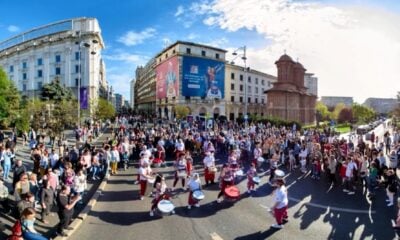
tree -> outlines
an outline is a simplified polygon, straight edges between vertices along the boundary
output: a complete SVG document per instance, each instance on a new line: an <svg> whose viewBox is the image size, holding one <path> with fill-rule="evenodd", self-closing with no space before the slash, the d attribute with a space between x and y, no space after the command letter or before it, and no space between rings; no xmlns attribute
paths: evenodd
<svg viewBox="0 0 400 240"><path fill-rule="evenodd" d="M355 103L352 106L353 117L356 122L360 124L364 124L369 122L373 119L374 119L376 115L375 111L371 108Z"/></svg>
<svg viewBox="0 0 400 240"><path fill-rule="evenodd" d="M190 111L190 110L187 106L177 105L175 107L175 111L176 117L177 119L181 119L185 118L189 115Z"/></svg>
<svg viewBox="0 0 400 240"><path fill-rule="evenodd" d="M70 89L65 87L60 84L60 80L57 76L51 83L46 84L42 86L42 99L44 100L48 100L56 102L67 101L69 101L73 99L73 95Z"/></svg>
<svg viewBox="0 0 400 240"><path fill-rule="evenodd" d="M351 122L353 118L352 109L348 107L344 107L346 108L343 108L340 112L338 116L338 123L349 123Z"/></svg>
<svg viewBox="0 0 400 240"><path fill-rule="evenodd" d="M327 107L323 102L319 101L317 101L316 108L317 113L318 113L321 118L317 120L327 120L329 118L330 114Z"/></svg>
<svg viewBox="0 0 400 240"><path fill-rule="evenodd" d="M20 96L13 82L9 80L7 75L4 70L0 66L0 127L8 127L13 124L14 124L18 116L19 107L20 103Z"/></svg>
<svg viewBox="0 0 400 240"><path fill-rule="evenodd" d="M335 107L332 113L332 119L338 120L340 112L345 108L346 108L345 104L343 103L338 103Z"/></svg>
<svg viewBox="0 0 400 240"><path fill-rule="evenodd" d="M115 117L116 113L114 106L108 101L102 98L99 98L95 110L95 115L94 115L96 120L104 120L111 119Z"/></svg>

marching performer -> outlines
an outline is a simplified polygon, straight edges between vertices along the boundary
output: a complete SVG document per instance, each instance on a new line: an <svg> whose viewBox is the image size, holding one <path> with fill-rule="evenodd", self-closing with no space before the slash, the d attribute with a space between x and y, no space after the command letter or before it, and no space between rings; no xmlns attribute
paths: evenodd
<svg viewBox="0 0 400 240"><path fill-rule="evenodd" d="M254 163L252 163L250 168L247 172L247 180L248 178L247 187L247 191L250 195L251 191L255 191L254 186L255 188L255 181L254 183L253 178L257 176L257 171Z"/></svg>
<svg viewBox="0 0 400 240"><path fill-rule="evenodd" d="M166 192L167 190L167 186L165 180L165 178L161 175L163 174L158 174L160 175L157 175L155 180L154 187L155 191L154 198L153 198L150 212L150 216L154 216L154 211L157 207L157 204L163 199L169 200L170 197L169 196Z"/></svg>
<svg viewBox="0 0 400 240"><path fill-rule="evenodd" d="M201 181L198 173L194 173L192 177L189 181L188 186L189 190L188 203L187 209L191 209L191 206L200 207L199 202L198 200L193 197L193 192L198 191L196 190L201 190Z"/></svg>
<svg viewBox="0 0 400 240"><path fill-rule="evenodd" d="M253 162L255 165L256 167L258 163L258 158L262 157L262 150L260 146L260 144L256 144L256 146L253 151L253 158L254 156Z"/></svg>
<svg viewBox="0 0 400 240"><path fill-rule="evenodd" d="M184 152L180 152L177 160L175 164L176 171L175 174L175 179L173 185L173 187L174 189L180 177L182 184L182 188L185 187L185 180L188 175L187 172L187 164Z"/></svg>
<svg viewBox="0 0 400 240"><path fill-rule="evenodd" d="M140 200L143 200L146 191L147 183L148 179L152 179L153 178L152 173L152 171L148 163L148 162L144 161L139 170L139 174L140 192Z"/></svg>
<svg viewBox="0 0 400 240"><path fill-rule="evenodd" d="M224 164L222 169L221 172L219 181L220 183L220 191L217 198L217 203L220 203L224 200L221 198L224 194L225 190L226 187L234 185L234 175L228 164Z"/></svg>
<svg viewBox="0 0 400 240"><path fill-rule="evenodd" d="M186 154L185 159L186 157L186 168L188 176L188 177L191 176L191 172L193 169L193 159L189 150L188 152L187 150Z"/></svg>
<svg viewBox="0 0 400 240"><path fill-rule="evenodd" d="M275 202L271 210L273 213L277 223L272 225L273 228L282 229L283 227L283 223L288 221L287 209L288 205L288 199L287 188L285 187L285 183L283 179L276 179L275 182L276 187L277 187L274 191L274 196Z"/></svg>
<svg viewBox="0 0 400 240"><path fill-rule="evenodd" d="M205 177L206 186L210 185L209 184L209 183L214 184L215 174L215 168L216 170L215 163L215 159L212 153L208 151L205 153L206 155L203 161L205 169L204 177Z"/></svg>

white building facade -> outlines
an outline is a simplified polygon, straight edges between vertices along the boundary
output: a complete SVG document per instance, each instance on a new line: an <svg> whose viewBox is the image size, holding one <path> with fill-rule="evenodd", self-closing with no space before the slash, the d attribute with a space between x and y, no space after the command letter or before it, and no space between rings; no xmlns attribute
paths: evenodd
<svg viewBox="0 0 400 240"><path fill-rule="evenodd" d="M133 110L135 103L135 79L132 79L130 82L130 106Z"/></svg>
<svg viewBox="0 0 400 240"><path fill-rule="evenodd" d="M101 52L105 47L101 34L101 30L96 18L76 18L53 23L33 29L27 32L18 35L4 41L0 42L0 66L2 66L19 91L24 95L30 97L39 97L42 86L53 81L53 80L58 79L62 85L72 89L75 95L78 95L79 86L86 89L88 102L98 98L99 95L107 99L109 92L106 78L105 65L102 59Z"/></svg>

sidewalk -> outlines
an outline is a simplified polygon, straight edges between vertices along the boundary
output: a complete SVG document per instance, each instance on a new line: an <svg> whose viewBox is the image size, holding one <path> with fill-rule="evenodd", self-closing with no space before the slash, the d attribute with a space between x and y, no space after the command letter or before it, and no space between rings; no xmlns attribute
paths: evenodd
<svg viewBox="0 0 400 240"><path fill-rule="evenodd" d="M37 220L35 223L35 229L46 237L50 238L54 238L55 236L57 224L59 223L59 219L57 215L57 208L53 206L52 212L53 214L48 217L49 224L45 224L41 222L40 214L41 210L37 211ZM11 229L15 221L15 218L9 214L5 214L1 207L0 216L0 231L0 239L6 239L9 234L11 234ZM97 189L101 182L101 179L93 181L91 179L87 181L87 190L83 198L84 204L78 205L75 208L75 216L77 216L90 200ZM17 159L22 159L29 172L32 169L33 165L29 155L31 150L27 146L23 146L19 141L18 143L19 150L16 155ZM100 135L93 143L96 145L98 145L105 141L107 137L111 136L111 130L105 130L104 134ZM75 144L75 139L68 138L69 145ZM14 200L14 196L9 196L12 203ZM8 183L6 185L10 187L11 183Z"/></svg>

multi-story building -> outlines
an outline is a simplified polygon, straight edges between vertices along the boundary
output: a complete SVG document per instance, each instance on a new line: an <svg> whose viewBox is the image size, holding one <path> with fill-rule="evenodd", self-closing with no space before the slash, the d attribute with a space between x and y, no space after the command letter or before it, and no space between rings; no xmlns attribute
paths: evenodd
<svg viewBox="0 0 400 240"><path fill-rule="evenodd" d="M251 115L266 116L267 110L265 106L267 100L265 91L271 88L273 83L276 82L276 77L268 74L257 71L253 69L244 69L243 67L227 63L225 64L225 91L226 115L230 121L244 116L246 107L245 106L247 103L247 115Z"/></svg>
<svg viewBox="0 0 400 240"><path fill-rule="evenodd" d="M385 114L389 113L394 110L400 105L398 99L392 98L367 98L363 104L363 105L371 108L377 113L381 114Z"/></svg>
<svg viewBox="0 0 400 240"><path fill-rule="evenodd" d="M337 105L342 102L345 106L350 107L351 107L354 102L353 99L353 97L333 96L322 96L320 101L324 104L329 108L333 109Z"/></svg>
<svg viewBox="0 0 400 240"><path fill-rule="evenodd" d="M114 95L115 100L114 103L115 110L118 112L121 112L121 110L124 104L124 96L120 94L116 93Z"/></svg>
<svg viewBox="0 0 400 240"><path fill-rule="evenodd" d="M153 58L144 66L137 67L136 72L136 80L134 84L134 101L136 110L142 113L155 114L156 104L156 81L155 64L156 62L154 58Z"/></svg>
<svg viewBox="0 0 400 240"><path fill-rule="evenodd" d="M311 95L318 96L318 78L313 75L315 74L311 73L305 73L304 76L304 84L307 89L306 92Z"/></svg>
<svg viewBox="0 0 400 240"><path fill-rule="evenodd" d="M209 115L215 118L221 115L233 120L243 115L245 111L243 106L247 101L248 107L248 113L262 116L267 111L263 107L267 100L264 91L272 87L272 82L276 81L276 77L254 70L246 70L242 67L227 63L225 59L226 50L200 44L189 42L178 41L167 47L158 54L144 67L136 68L135 99L135 106L140 110L146 110L160 117L172 119L175 117L175 106L179 105L188 107L191 115ZM157 94L151 96L152 92ZM246 75L247 80L243 81Z"/></svg>
<svg viewBox="0 0 400 240"><path fill-rule="evenodd" d="M30 97L38 97L44 84L49 83L57 78L62 84L72 89L74 94L78 95L78 90L80 86L81 99L89 102L96 99L99 95L108 98L108 85L106 80L105 67L101 53L105 46L101 34L101 30L96 18L76 18L57 22L42 26L20 34L4 41L0 42L0 64L5 70L9 77L15 84L18 90L24 95Z"/></svg>
<svg viewBox="0 0 400 240"><path fill-rule="evenodd" d="M130 82L130 107L133 109L135 105L135 79L132 79Z"/></svg>

